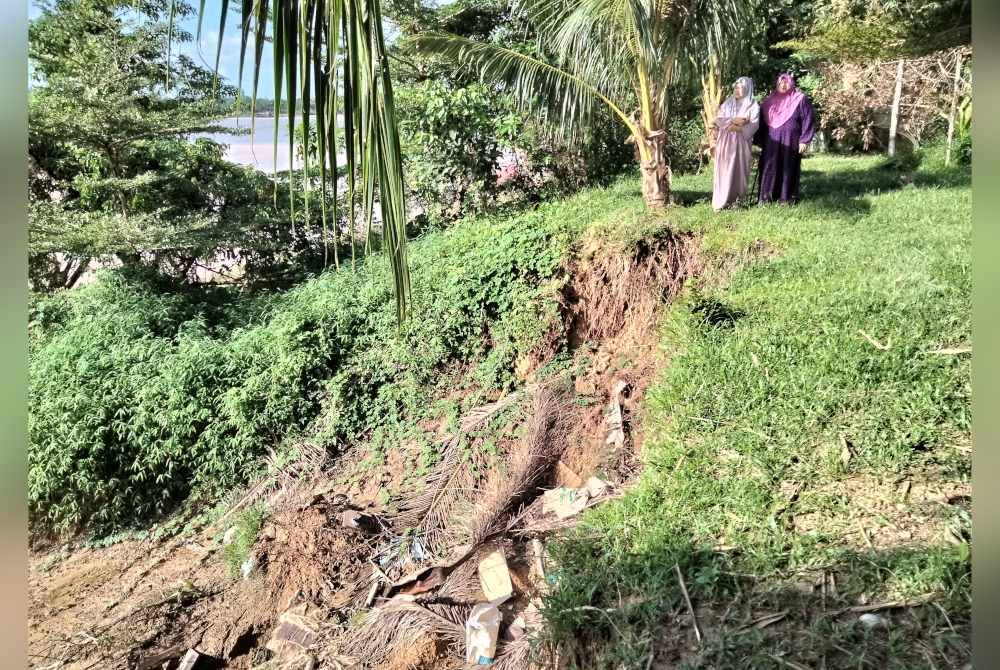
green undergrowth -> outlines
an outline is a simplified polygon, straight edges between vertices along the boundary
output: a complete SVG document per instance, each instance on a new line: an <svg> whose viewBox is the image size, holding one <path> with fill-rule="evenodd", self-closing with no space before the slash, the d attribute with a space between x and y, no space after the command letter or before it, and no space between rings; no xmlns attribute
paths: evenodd
<svg viewBox="0 0 1000 670"><path fill-rule="evenodd" d="M389 274L383 257L373 255L354 269L331 270L284 293L247 295L221 289L193 291L164 286L155 279L121 271L107 272L97 284L33 301L30 326L29 501L35 529L77 530L85 528L104 536L134 527L142 528L195 492L211 499L251 478L268 449L287 450L306 439L333 450L364 441L378 453L416 434L418 420L440 410L439 401L459 390L472 401L516 385L515 365L559 317L557 296L573 246L591 227L630 226L644 217L637 184L628 178L605 189L594 189L509 218L464 220L444 231L428 232L409 246L413 291L412 315L399 330Z"/></svg>
<svg viewBox="0 0 1000 670"><path fill-rule="evenodd" d="M685 206L673 210L677 225L700 232L707 266L703 281L690 283L664 320L662 338L667 364L661 379L647 392L643 478L622 500L591 511L576 530L551 546L560 585L546 601L547 634L581 667L647 667L653 657L666 667L717 668L849 667L856 668L959 667L969 659L970 571L968 545L941 538L865 546L847 540L850 530L797 530L794 524L803 500L829 500L826 515L866 514L873 535L894 530L849 496L848 481L897 482L924 476L943 484L969 482L970 355L929 353L971 346L971 187L968 171L944 171L930 155L919 165L888 165L876 158L814 157L804 162L803 202L794 208L771 206L713 214L709 206L710 174L676 179L676 192ZM858 614L833 615L839 606L932 596L933 604L884 612L891 626L869 631L858 625ZM695 643L675 567L679 568L707 635L702 645ZM835 574L837 590L828 594L796 587L804 575ZM740 626L765 613L789 611L788 620L763 629ZM964 517L961 500L918 510L923 515ZM826 498L808 496L819 489L830 491ZM711 271L729 267L726 278Z"/></svg>

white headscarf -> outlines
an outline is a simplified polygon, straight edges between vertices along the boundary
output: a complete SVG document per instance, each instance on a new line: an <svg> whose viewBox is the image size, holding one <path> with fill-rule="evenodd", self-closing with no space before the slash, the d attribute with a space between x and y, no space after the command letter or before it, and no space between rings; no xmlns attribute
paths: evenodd
<svg viewBox="0 0 1000 670"><path fill-rule="evenodd" d="M736 117L749 117L753 109L757 104L753 97L753 91L754 87L753 82L749 77L744 76L737 79L733 85L743 83L745 93L743 99L736 99L734 95L730 95L723 103L720 108L719 116L731 118Z"/></svg>

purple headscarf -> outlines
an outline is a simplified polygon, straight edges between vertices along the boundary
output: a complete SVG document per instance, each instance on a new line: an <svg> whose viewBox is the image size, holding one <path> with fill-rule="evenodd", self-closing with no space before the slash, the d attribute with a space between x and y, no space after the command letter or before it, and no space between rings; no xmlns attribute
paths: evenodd
<svg viewBox="0 0 1000 670"><path fill-rule="evenodd" d="M767 97L761 105L761 109L767 121L767 125L772 128L779 128L793 116L805 95L795 87L795 81L793 76L786 72L778 76L777 83L786 80L789 84L789 89L786 93L782 93L777 90Z"/></svg>

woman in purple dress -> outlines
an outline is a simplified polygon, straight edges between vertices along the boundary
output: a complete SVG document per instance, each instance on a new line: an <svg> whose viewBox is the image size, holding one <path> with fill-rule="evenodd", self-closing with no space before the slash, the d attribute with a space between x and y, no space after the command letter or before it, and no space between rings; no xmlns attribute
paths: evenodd
<svg viewBox="0 0 1000 670"><path fill-rule="evenodd" d="M801 156L811 141L815 132L813 108L804 94L796 88L793 76L786 72L778 77L776 91L766 98L761 105L760 124L753 142L762 148L759 165L759 202L764 203L776 200L782 203L794 203L798 200L801 169Z"/></svg>

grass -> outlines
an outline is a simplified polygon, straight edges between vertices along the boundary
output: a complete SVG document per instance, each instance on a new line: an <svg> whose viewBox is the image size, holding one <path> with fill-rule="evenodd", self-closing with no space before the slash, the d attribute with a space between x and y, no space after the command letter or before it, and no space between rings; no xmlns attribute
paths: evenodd
<svg viewBox="0 0 1000 670"><path fill-rule="evenodd" d="M250 557L253 546L262 530L266 515L263 506L252 506L238 515L233 525L236 530L231 542L224 546L223 555L232 577L240 576L243 565Z"/></svg>
<svg viewBox="0 0 1000 670"><path fill-rule="evenodd" d="M669 213L678 227L701 232L709 272L672 307L662 327L666 372L647 394L645 477L622 501L593 511L576 531L552 546L561 582L545 604L550 635L580 666L645 668L653 659L670 667L709 668L851 667L856 668L960 668L969 658L970 573L968 545L962 541L968 530L970 356L927 353L971 344L971 187L968 172L942 170L930 160L908 174L872 158L814 157L804 162L803 203L793 208L770 206L713 215L709 206L710 174L677 179L676 189L684 206ZM868 630L858 625L857 613L836 614L845 606L926 597L933 603L885 611L889 628ZM673 565L679 565L707 637L696 643ZM784 621L764 628L739 628L765 612L789 611ZM957 529L954 542L938 530Z"/></svg>

